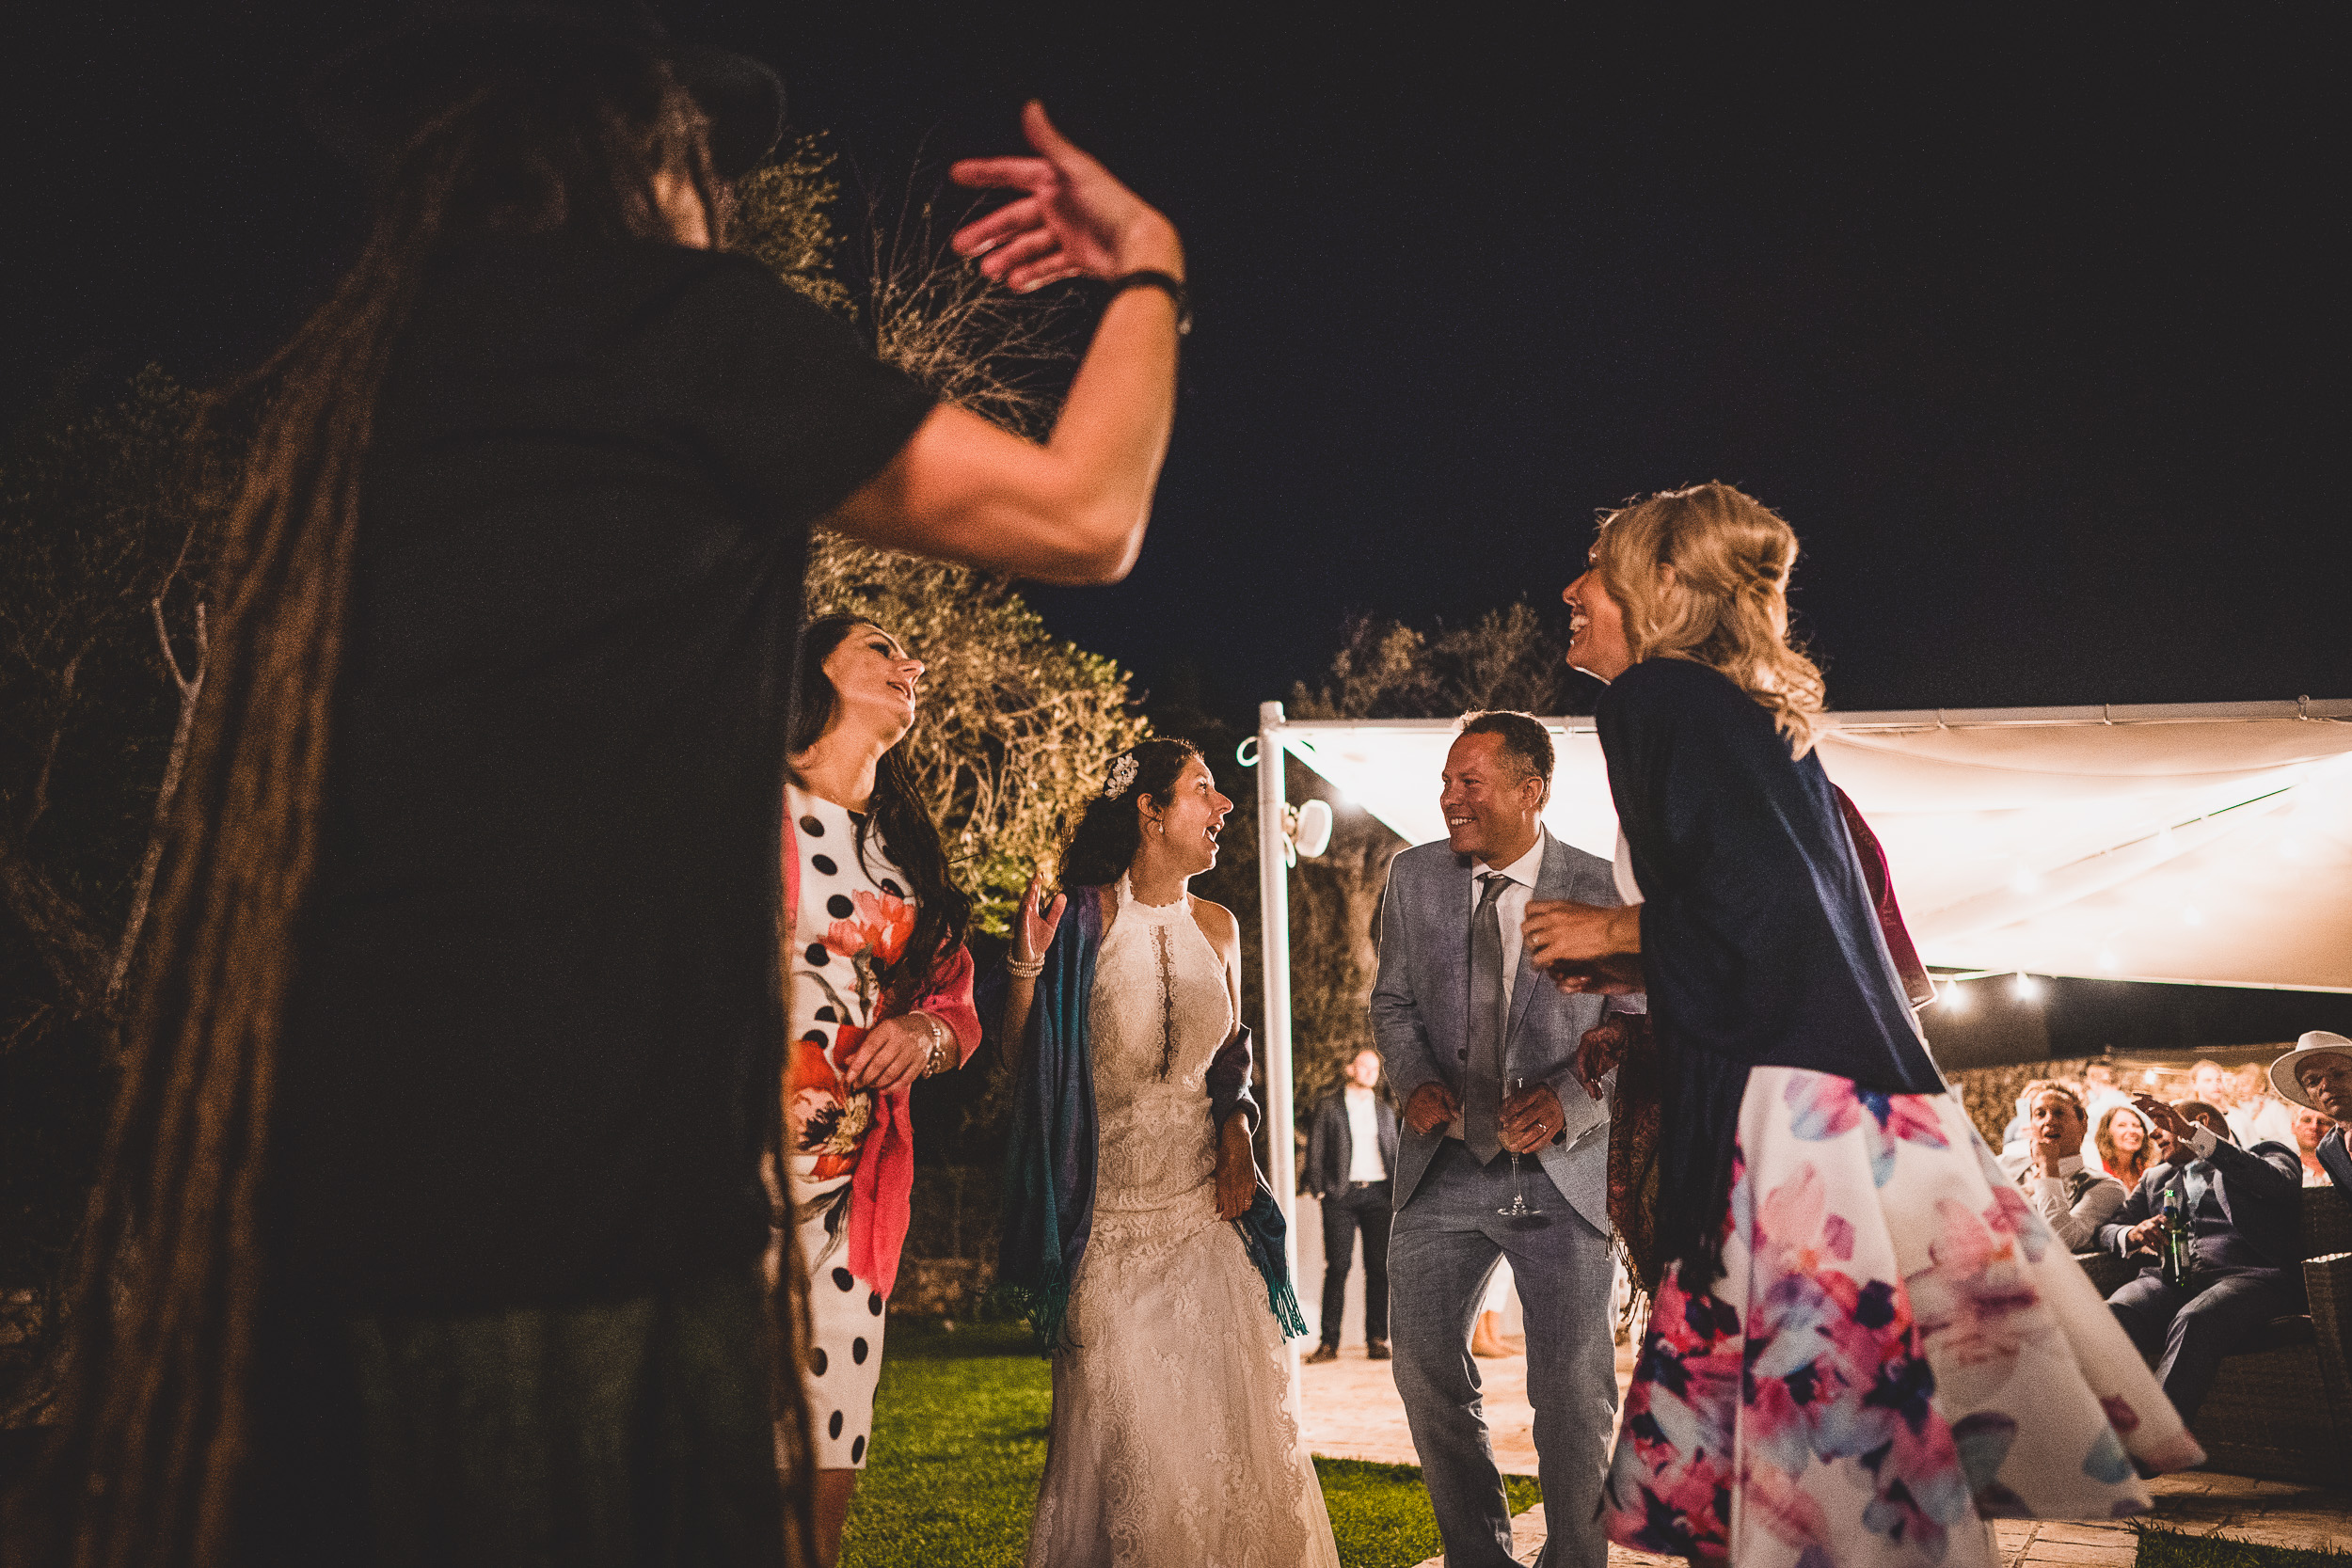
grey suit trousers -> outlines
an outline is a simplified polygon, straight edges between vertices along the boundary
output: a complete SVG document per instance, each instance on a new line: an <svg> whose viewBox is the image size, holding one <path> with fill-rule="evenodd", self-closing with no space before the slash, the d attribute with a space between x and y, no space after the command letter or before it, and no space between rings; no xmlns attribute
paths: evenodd
<svg viewBox="0 0 2352 1568"><path fill-rule="evenodd" d="M1549 1532L1540 1568L1605 1568L1607 1540L1594 1517L1605 1475L1617 1394L1610 1304L1613 1260L1609 1239L1568 1204L1534 1159L1525 1160L1528 1199L1543 1211L1539 1219L1512 1221L1498 1216L1513 1192L1512 1162L1507 1153L1484 1167L1457 1140L1447 1139L1394 1222L1390 1253L1394 1372L1451 1568L1506 1568L1512 1563L1510 1517L1484 1416L1479 1370L1467 1347L1475 1315L1498 1259L1509 1258L1525 1311L1528 1390Z"/></svg>

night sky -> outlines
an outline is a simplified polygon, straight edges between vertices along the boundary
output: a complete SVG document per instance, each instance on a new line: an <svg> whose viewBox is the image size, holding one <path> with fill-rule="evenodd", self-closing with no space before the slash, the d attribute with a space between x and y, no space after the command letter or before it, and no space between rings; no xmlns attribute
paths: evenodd
<svg viewBox="0 0 2352 1568"><path fill-rule="evenodd" d="M1122 7L1050 13L700 0L668 9L688 36L763 54L787 77L798 128L821 130L876 184L897 189L914 160L1011 149L1015 107L1030 93L1184 229L1200 322L1187 350L1179 429L1143 562L1121 587L1037 594L1055 628L1162 683L1189 664L1236 713L1319 671L1351 612L1460 618L1524 595L1554 611L1599 507L1646 489L1721 477L1782 509L1807 545L1796 600L1841 708L2352 696L2347 509L2334 472L2344 422L2344 215L2338 45L2317 8L2227 18L2118 9L1933 29L1772 23L1740 33L1677 21L1643 36L1595 30L1558 6L1462 8ZM250 363L316 301L352 243L357 202L285 107L294 65L337 35L308 8L80 9L8 52L28 71L11 96L1 414L12 420L62 386L100 387L151 358L201 383Z"/></svg>

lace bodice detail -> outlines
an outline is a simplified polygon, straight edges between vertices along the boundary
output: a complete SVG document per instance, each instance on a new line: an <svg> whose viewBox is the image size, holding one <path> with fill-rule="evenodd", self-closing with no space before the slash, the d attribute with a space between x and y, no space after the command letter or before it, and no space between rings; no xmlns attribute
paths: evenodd
<svg viewBox="0 0 2352 1568"><path fill-rule="evenodd" d="M1339 1568L1330 1529L1290 1394L1289 1370L1264 1285L1233 1226L1216 1218L1208 1069L1235 1025L1222 958L1198 925L1189 896L1157 909L1136 902L1123 879L1114 894L1089 1005L1099 1152L1090 1239L1072 1288L1067 1346L1055 1356L1053 1429L1026 1558L1029 1568Z"/></svg>
<svg viewBox="0 0 2352 1568"><path fill-rule="evenodd" d="M1098 1210L1160 1210L1197 1190L1205 1197L1215 1166L1205 1073L1232 1030L1233 1015L1222 960L1197 923L1188 895L1162 908L1138 903L1122 880L1110 930L1098 955L1089 1018L1099 1131Z"/></svg>

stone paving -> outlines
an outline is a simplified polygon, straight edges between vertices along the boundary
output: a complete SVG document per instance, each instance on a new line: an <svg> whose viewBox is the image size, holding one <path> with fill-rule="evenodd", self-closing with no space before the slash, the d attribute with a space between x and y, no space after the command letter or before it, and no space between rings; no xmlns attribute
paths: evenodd
<svg viewBox="0 0 2352 1568"><path fill-rule="evenodd" d="M2149 1524L2191 1534L2219 1535L2265 1545L2352 1552L2352 1494L2200 1471L2160 1478L2150 1484L2158 1505ZM1366 1360L1361 1338L1361 1270L1352 1271L1340 1361L1300 1368L1304 1433L1312 1453L1404 1465L1418 1465L1389 1363ZM2133 1568L2138 1539L2129 1521L1997 1521L1994 1532L2002 1568ZM1523 1356L1476 1360L1490 1435L1501 1469L1516 1476L1535 1474L1531 1409L1526 1402ZM1311 1199L1301 1199L1300 1296L1311 1316L1321 1280L1319 1230ZM1541 1504L1514 1519L1514 1552L1520 1562L1533 1562L1546 1537ZM1612 1545L1609 1568L1686 1568L1681 1560L1639 1554ZM1620 1388L1630 1378L1631 1352L1621 1346L1617 1359ZM1442 1568L1441 1559L1432 1559L1419 1568Z"/></svg>
<svg viewBox="0 0 2352 1568"><path fill-rule="evenodd" d="M2311 1489L2289 1483L2199 1472L2161 1478L2150 1484L2158 1503L2152 1524L2195 1535L2218 1535L2269 1546L2352 1551L2352 1495ZM2138 1535L2127 1521L1996 1521L1994 1534L2000 1568L2132 1568L2137 1558ZM1513 1519L1515 1560L1534 1564L1547 1535L1541 1504ZM1687 1568L1680 1559L1636 1553L1613 1544L1609 1551L1609 1568ZM1417 1568L1443 1568L1442 1558L1431 1558Z"/></svg>
<svg viewBox="0 0 2352 1568"><path fill-rule="evenodd" d="M2150 1484L2158 1500L2153 1524L2193 1535L2218 1535L2265 1545L2352 1553L2352 1494L2284 1482L2198 1471L2163 1477Z"/></svg>

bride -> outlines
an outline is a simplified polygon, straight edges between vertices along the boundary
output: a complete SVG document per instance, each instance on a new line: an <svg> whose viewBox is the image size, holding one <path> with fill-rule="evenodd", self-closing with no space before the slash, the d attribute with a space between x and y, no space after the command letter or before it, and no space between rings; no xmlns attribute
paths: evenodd
<svg viewBox="0 0 2352 1568"><path fill-rule="evenodd" d="M1065 852L1064 893L1044 903L1042 879L1032 880L1007 970L1006 1037L1022 1041L1000 1278L1025 1302L1054 1359L1050 1445L1026 1557L1030 1568L1163 1564L1198 1568L1337 1568L1337 1555L1315 1473L1302 1442L1282 1340L1304 1330L1284 1268L1282 1217L1253 1165L1248 1034L1238 1026L1239 937L1232 913L1186 893L1188 879L1215 865L1219 831L1233 803L1217 792L1198 752L1183 740L1152 739L1118 756Z"/></svg>

